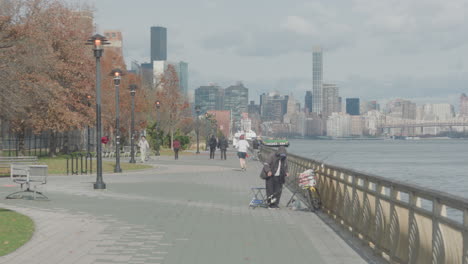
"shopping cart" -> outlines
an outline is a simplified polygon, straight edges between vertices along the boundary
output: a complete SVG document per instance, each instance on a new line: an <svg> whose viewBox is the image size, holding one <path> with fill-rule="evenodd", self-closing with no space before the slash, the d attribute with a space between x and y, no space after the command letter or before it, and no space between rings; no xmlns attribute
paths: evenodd
<svg viewBox="0 0 468 264"><path fill-rule="evenodd" d="M252 187L251 190L253 196L250 202L249 207L251 207L254 209L258 207L264 207L264 208L268 207L268 205L266 197L266 188L258 187Z"/></svg>

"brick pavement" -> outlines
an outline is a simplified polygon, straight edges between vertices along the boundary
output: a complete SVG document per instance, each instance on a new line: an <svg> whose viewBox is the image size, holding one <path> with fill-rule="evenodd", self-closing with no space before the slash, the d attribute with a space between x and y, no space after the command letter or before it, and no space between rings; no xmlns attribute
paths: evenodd
<svg viewBox="0 0 468 264"><path fill-rule="evenodd" d="M0 258L0 263L17 264L23 263L52 264L122 263L199 264L221 263L226 264L264 264L341 263L352 264L368 263L315 214L283 208L288 197L287 191L283 195L283 206L281 210L249 209L248 204L251 198L250 187L264 185L257 175L261 164L249 162L247 172L238 171L238 160L231 155L227 161L211 160L205 155L195 156L181 156L177 162L168 157L161 157L151 161L157 167L147 171L104 175L107 190L97 192L91 188L96 176L49 176L49 181L43 190L51 201L11 200L0 200L0 207L11 209L30 216L36 224L36 230L31 241L13 253ZM7 178L0 180L0 198L16 190Z"/></svg>

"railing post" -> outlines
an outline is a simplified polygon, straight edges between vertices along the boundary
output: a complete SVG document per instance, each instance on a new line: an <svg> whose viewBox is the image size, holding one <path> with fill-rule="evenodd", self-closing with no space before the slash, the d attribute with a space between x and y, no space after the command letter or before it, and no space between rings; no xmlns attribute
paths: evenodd
<svg viewBox="0 0 468 264"><path fill-rule="evenodd" d="M398 221L397 223L399 223L398 214L397 213L395 207L395 202L397 201L398 197L398 192L393 185L390 188L390 221L389 232L388 232L391 243L390 246L390 259L391 263L397 263L392 261L396 258L396 252L398 247L399 237L400 234L399 225L397 225L392 221ZM395 229L398 228L398 230Z"/></svg>
<svg viewBox="0 0 468 264"><path fill-rule="evenodd" d="M463 212L463 225L464 229L462 234L463 236L463 256L462 263L464 264L468 264L468 209L465 209Z"/></svg>
<svg viewBox="0 0 468 264"><path fill-rule="evenodd" d="M66 160L66 165L67 175L69 175L69 158L67 155Z"/></svg>
<svg viewBox="0 0 468 264"><path fill-rule="evenodd" d="M432 263L435 264L444 263L445 256L444 243L444 239L440 230L440 224L439 220L442 215L442 205L437 197L432 200L433 204L432 231Z"/></svg>
<svg viewBox="0 0 468 264"><path fill-rule="evenodd" d="M384 231L384 215L382 207L381 208L380 198L382 194L383 187L378 181L374 184L376 185L375 196L375 213L373 221L374 221L373 239L375 244L375 252L378 256L382 256L382 252L381 247L382 249L381 240L381 236Z"/></svg>

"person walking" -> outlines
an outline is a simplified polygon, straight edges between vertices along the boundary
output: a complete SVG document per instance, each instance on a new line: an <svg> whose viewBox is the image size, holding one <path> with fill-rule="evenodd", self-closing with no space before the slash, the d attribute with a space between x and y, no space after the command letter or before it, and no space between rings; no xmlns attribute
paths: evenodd
<svg viewBox="0 0 468 264"><path fill-rule="evenodd" d="M141 162L144 163L145 163L147 156L147 152L149 149L150 148L149 145L148 141L147 141L145 136L141 136L140 141L138 143L139 148L140 146L141 158Z"/></svg>
<svg viewBox="0 0 468 264"><path fill-rule="evenodd" d="M237 143L236 147L238 151L238 155L240 162L241 169L244 171L246 171L246 159L248 147L250 146L248 142L245 140L245 136L241 134L240 139Z"/></svg>
<svg viewBox="0 0 468 264"><path fill-rule="evenodd" d="M176 138L173 142L173 148L175 156L175 160L178 160L178 153L181 146L179 141Z"/></svg>
<svg viewBox="0 0 468 264"><path fill-rule="evenodd" d="M217 147L218 143L214 135L212 135L209 141L210 153L210 159L214 159L216 147Z"/></svg>
<svg viewBox="0 0 468 264"><path fill-rule="evenodd" d="M226 152L228 147L228 143L227 139L223 136L219 139L218 146L219 150L220 148L221 156L221 160L226 160Z"/></svg>
<svg viewBox="0 0 468 264"><path fill-rule="evenodd" d="M279 204L281 196L283 184L285 183L285 177L289 176L287 157L287 152L285 146L280 146L276 152L274 153L265 161L263 169L267 176L265 180L266 187L267 201L269 205L269 208L279 208Z"/></svg>
<svg viewBox="0 0 468 264"><path fill-rule="evenodd" d="M260 145L258 140L256 139L258 138L254 138L252 142L253 154L252 160L258 160L259 145Z"/></svg>

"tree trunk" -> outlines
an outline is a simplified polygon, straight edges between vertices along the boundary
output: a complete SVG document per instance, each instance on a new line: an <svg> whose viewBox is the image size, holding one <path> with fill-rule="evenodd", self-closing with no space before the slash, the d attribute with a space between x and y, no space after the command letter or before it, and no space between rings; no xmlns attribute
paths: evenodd
<svg viewBox="0 0 468 264"><path fill-rule="evenodd" d="M49 154L48 152L49 157L54 157L56 156L57 142L57 132L53 131L50 131L49 138Z"/></svg>
<svg viewBox="0 0 468 264"><path fill-rule="evenodd" d="M62 133L63 139L63 144L60 152L63 154L69 154L70 152L69 136L69 132L68 131L64 133Z"/></svg>
<svg viewBox="0 0 468 264"><path fill-rule="evenodd" d="M171 126L171 134L170 145L170 149L173 150L173 146L174 134L173 128Z"/></svg>
<svg viewBox="0 0 468 264"><path fill-rule="evenodd" d="M18 145L19 155L22 156L26 156L25 149L25 128L23 127L22 126L18 133Z"/></svg>

